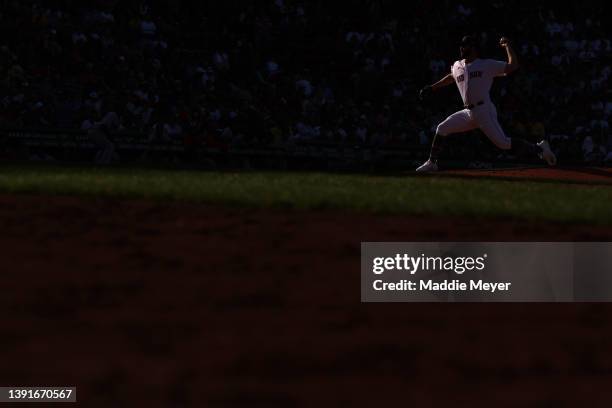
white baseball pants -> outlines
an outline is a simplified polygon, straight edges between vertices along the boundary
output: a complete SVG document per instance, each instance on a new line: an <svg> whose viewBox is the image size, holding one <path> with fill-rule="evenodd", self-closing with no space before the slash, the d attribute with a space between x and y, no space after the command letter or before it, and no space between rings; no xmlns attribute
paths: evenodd
<svg viewBox="0 0 612 408"><path fill-rule="evenodd" d="M441 123L438 126L436 130L439 135L444 136L456 133L466 132L478 128L500 149L507 150L511 148L511 139L506 136L497 119L497 111L494 105L487 101L485 104L475 107L471 110L465 109L457 112L451 115Z"/></svg>

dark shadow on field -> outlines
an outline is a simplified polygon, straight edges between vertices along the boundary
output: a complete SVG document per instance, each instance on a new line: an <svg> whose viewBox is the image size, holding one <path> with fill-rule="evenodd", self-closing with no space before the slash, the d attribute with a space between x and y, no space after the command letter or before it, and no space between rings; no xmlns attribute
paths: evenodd
<svg viewBox="0 0 612 408"><path fill-rule="evenodd" d="M612 228L504 220L354 214L335 211L311 212L210 207L202 205L102 199L0 195L0 243L3 253L0 339L0 383L8 385L77 385L80 405L91 407L230 407L387 406L401 399L406 405L429 406L445 403L450 394L458 406L469 406L474 400L491 399L500 407L548 406L551 399L569 407L583 402L577 395L556 399L560 386L600 390L590 395L591 407L607 404L611 396L612 354L607 340L612 334L612 306L600 304L530 305L492 304L360 304L360 241L611 240Z"/></svg>

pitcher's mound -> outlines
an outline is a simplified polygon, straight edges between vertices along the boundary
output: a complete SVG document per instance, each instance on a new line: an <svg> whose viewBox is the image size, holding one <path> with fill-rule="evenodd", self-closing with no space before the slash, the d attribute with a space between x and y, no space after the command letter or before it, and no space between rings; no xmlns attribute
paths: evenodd
<svg viewBox="0 0 612 408"><path fill-rule="evenodd" d="M514 179L546 181L563 181L575 183L612 184L612 168L576 168L544 167L532 167L528 168L489 169L483 170L454 170L441 172L440 175L448 176L467 177L486 177L508 179Z"/></svg>

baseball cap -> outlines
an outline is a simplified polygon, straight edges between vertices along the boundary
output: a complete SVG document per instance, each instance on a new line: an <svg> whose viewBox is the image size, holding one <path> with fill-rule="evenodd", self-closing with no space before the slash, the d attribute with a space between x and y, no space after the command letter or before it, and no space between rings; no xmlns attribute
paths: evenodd
<svg viewBox="0 0 612 408"><path fill-rule="evenodd" d="M461 41L461 45L466 46L477 46L477 41L475 37L470 35L466 35L468 36L464 36Z"/></svg>

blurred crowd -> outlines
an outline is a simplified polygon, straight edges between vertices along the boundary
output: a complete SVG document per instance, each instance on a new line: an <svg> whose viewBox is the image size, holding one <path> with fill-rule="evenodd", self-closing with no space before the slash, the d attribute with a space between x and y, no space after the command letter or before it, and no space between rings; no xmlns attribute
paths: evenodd
<svg viewBox="0 0 612 408"><path fill-rule="evenodd" d="M477 34L487 57L505 60L505 52L496 45L502 34L512 38L522 62L519 72L496 83L493 97L506 133L535 141L547 136L561 157L596 162L612 159L612 142L609 126L612 104L610 89L612 47L606 2L539 4L535 2L416 1L406 8L404 2L393 0L358 0L347 2L280 0L210 2L107 0L83 2L67 0L0 0L0 127L90 129L103 123L105 131L140 133L145 139L211 146L248 145L276 145L301 141L399 146L428 145L437 123L462 104L454 86L439 92L430 101L419 101L416 90L444 76L458 56L458 43L463 34Z"/></svg>

